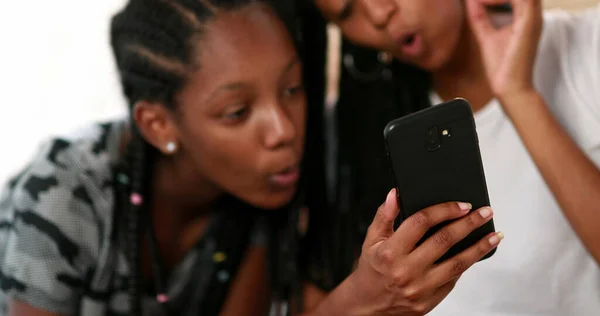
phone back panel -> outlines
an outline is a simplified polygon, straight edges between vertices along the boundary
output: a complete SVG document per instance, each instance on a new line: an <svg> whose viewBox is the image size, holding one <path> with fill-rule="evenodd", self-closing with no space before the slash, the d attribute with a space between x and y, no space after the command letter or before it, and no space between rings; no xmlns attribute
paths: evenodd
<svg viewBox="0 0 600 316"><path fill-rule="evenodd" d="M490 205L487 188L473 115L469 103L461 98L438 105L390 122L384 132L388 154L397 189L401 212L397 224L418 211L430 206L446 202L470 202L473 206L473 210ZM472 233L448 252L441 260L449 257L467 248L494 230L494 225L491 221ZM430 230L424 238L430 237L439 227ZM494 254L490 253L486 258Z"/></svg>

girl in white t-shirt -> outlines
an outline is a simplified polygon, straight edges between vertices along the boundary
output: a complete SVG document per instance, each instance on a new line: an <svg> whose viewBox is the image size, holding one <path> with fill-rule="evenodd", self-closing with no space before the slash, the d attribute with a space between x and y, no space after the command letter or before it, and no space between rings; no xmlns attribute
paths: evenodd
<svg viewBox="0 0 600 316"><path fill-rule="evenodd" d="M367 208L369 203L364 201L382 194L376 177L385 178L386 167L382 136L383 126L395 116L457 97L467 98L473 106L496 227L506 233L506 240L493 257L476 265L462 276L453 292L430 315L600 315L600 93L600 7L579 13L543 12L541 0L512 0L511 21L503 26L495 24L490 17L489 5L505 4L506 0L314 0L324 17L340 26L344 38L337 120L337 180L338 192L351 192L337 197L339 204ZM351 179L361 179L365 185L356 184L348 188Z"/></svg>

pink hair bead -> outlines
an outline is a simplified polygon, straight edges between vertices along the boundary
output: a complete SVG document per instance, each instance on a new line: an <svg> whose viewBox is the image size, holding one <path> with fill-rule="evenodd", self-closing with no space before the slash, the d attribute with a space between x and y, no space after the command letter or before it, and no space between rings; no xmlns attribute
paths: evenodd
<svg viewBox="0 0 600 316"><path fill-rule="evenodd" d="M157 301L160 303L166 303L168 300L168 296L164 294L158 294L156 297Z"/></svg>
<svg viewBox="0 0 600 316"><path fill-rule="evenodd" d="M143 203L143 199L141 195L137 193L132 193L130 197L130 202L135 205L138 206L142 204Z"/></svg>

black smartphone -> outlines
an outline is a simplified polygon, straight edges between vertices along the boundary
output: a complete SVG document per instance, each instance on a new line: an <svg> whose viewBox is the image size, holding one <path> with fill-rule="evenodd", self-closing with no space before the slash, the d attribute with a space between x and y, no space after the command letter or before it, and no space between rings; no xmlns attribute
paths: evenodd
<svg viewBox="0 0 600 316"><path fill-rule="evenodd" d="M473 211L490 204L474 119L470 104L465 99L456 99L414 113L390 122L384 129L384 137L392 172L397 190L400 214L396 222L397 227L404 220L416 212L430 206L446 202L467 202L472 204ZM492 219L459 242L437 261L442 261L466 249L490 233L496 230ZM429 237L448 222L435 226L423 237L422 241ZM481 259L486 259L494 255L494 250Z"/></svg>

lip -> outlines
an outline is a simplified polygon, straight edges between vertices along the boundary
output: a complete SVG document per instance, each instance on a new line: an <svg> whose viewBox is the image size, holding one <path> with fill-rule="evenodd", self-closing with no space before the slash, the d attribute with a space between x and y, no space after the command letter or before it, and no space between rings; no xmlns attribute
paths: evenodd
<svg viewBox="0 0 600 316"><path fill-rule="evenodd" d="M297 182L299 178L300 174L300 170L298 166L293 166L282 170L282 171L275 173L271 175L269 181L281 188L288 188L294 186Z"/></svg>
<svg viewBox="0 0 600 316"><path fill-rule="evenodd" d="M403 35L396 37L396 42L398 46L400 51L403 55L408 57L413 58L419 57L423 53L424 49L424 44L422 35L417 32L413 32L409 33L404 33Z"/></svg>

